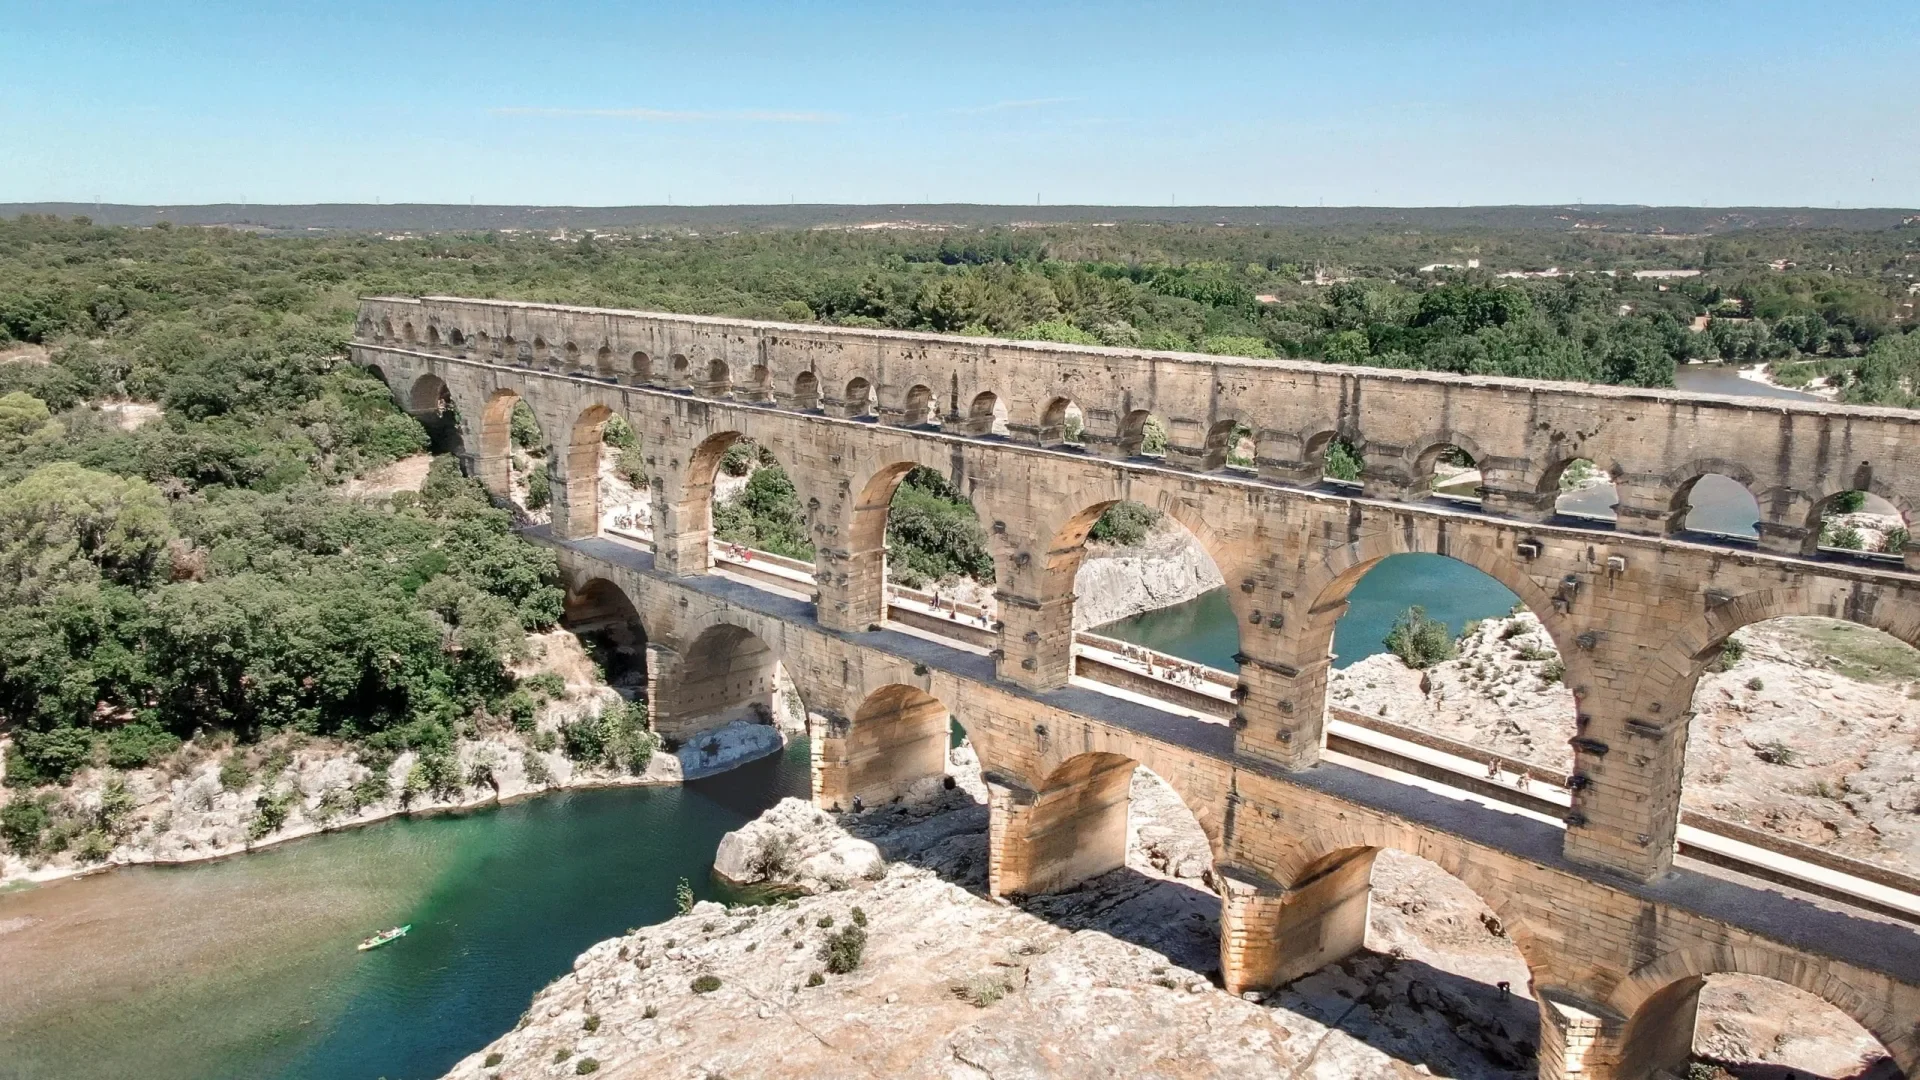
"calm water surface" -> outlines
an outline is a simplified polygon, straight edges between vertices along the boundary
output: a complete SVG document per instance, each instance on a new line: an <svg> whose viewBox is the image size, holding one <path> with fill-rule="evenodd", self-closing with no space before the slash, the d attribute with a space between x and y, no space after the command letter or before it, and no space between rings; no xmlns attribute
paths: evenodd
<svg viewBox="0 0 1920 1080"><path fill-rule="evenodd" d="M807 744L801 739L781 754L688 786L556 794L471 814L393 820L216 863L178 868L137 868L0 896L0 1076L9 1080L71 1078L349 1080L432 1078L511 1027L537 990L570 969L573 957L595 942L672 915L675 883L686 876L702 898L717 893L709 875L718 839L784 796L808 793ZM394 945L362 955L353 945L375 929L409 921L413 932Z"/></svg>

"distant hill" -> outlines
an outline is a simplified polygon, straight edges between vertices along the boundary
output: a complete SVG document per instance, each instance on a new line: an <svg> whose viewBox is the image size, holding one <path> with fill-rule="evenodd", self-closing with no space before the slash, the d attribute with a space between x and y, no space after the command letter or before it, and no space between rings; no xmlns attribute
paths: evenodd
<svg viewBox="0 0 1920 1080"><path fill-rule="evenodd" d="M1023 206L964 204L808 204L709 206L558 207L427 204L198 205L151 206L69 203L0 203L0 217L34 214L85 216L100 224L149 225L162 221L191 225L228 225L282 232L331 231L415 232L641 228L708 230L852 227L885 223L925 227L970 227L1110 223L1207 224L1319 228L1385 228L1415 230L1589 230L1619 233L1715 233L1764 228L1879 230L1920 223L1920 211L1896 209L1830 209L1795 207L1500 206L1403 208L1381 207L1207 207Z"/></svg>

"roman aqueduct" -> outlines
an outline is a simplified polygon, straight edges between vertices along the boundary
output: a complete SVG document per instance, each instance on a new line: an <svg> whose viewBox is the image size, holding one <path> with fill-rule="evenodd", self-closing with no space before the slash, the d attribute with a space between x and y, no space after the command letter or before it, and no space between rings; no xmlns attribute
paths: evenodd
<svg viewBox="0 0 1920 1080"><path fill-rule="evenodd" d="M632 622L652 654L661 729L763 693L782 663L812 711L816 801L882 800L943 766L948 713L970 733L989 781L991 888L998 895L1058 890L1122 864L1129 775L1144 764L1172 785L1207 832L1222 889L1221 968L1228 991L1270 987L1335 961L1363 944L1372 854L1393 847L1434 861L1473 888L1499 914L1530 966L1541 1011L1541 1076L1642 1077L1685 1058L1703 977L1723 971L1767 976L1825 997L1877 1036L1909 1076L1920 1076L1920 937L1911 926L1676 857L1683 758L1694 685L1729 633L1758 620L1805 613L1847 619L1920 643L1920 546L1891 558L1844 557L1817 547L1819 511L1837 492L1870 491L1905 512L1920 502L1920 416L1883 410L1381 370L449 298L365 300L352 350L417 417L454 428L464 465L497 494L508 490L510 414L524 400L551 438L552 525L535 537L556 547L575 611ZM1559 822L1508 813L1323 759L1332 630L1356 581L1381 559L1402 552L1432 552L1466 562L1510 588L1558 644L1576 704L1570 808ZM1074 578L1091 524L1120 499L1171 514L1199 539L1225 578L1242 645L1232 721L1223 724L1072 683ZM943 473L976 507L996 563L998 619L985 652L899 631L886 621L884 524L895 487L915 465ZM766 591L714 572L709 515L720 456L742 437L774 450L795 484L818 555L809 596ZM618 414L641 436L651 488L652 549L600 535L599 466L604 424ZM1744 483L1759 502L1758 542L1746 545L1683 532L1689 490L1707 473ZM1618 487L1616 523L1555 517L1560 473L1575 459L1594 462ZM1478 507L1426 499L1433 458L1451 447L1467 453L1483 475ZM1364 453L1357 491L1321 484L1321 452L1336 437ZM1164 459L1139 456L1150 415L1168 434ZM1229 464L1231 441L1252 437L1253 465ZM1085 426L1077 444L1064 437L1070 413Z"/></svg>

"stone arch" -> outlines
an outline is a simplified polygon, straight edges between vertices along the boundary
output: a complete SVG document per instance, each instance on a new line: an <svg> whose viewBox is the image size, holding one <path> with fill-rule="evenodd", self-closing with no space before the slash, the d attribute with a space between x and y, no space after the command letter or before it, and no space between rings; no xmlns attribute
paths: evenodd
<svg viewBox="0 0 1920 1080"><path fill-rule="evenodd" d="M705 573L712 565L714 491L721 462L730 448L742 441L753 442L748 436L736 429L711 434L690 455L685 475L686 479L679 507L683 550L679 557L684 560L679 573ZM808 545L813 543L814 527L813 517L819 506L807 484L805 475L795 471L788 460L775 460L792 485L800 505L801 529ZM753 444L772 454L772 448L761 442Z"/></svg>
<svg viewBox="0 0 1920 1080"><path fill-rule="evenodd" d="M1083 557L1088 533L1103 514L1115 505L1130 499L1117 495L1087 503L1051 530L1051 540L1047 547L1043 568L1050 578L1069 590ZM1207 520L1202 510L1183 499L1162 493L1155 501L1140 503L1171 518L1191 534L1224 577L1231 577L1238 563L1226 557L1233 547ZM1048 588L1047 596L1060 595L1054 588Z"/></svg>
<svg viewBox="0 0 1920 1080"><path fill-rule="evenodd" d="M1051 400L1040 413L1037 440L1043 446L1053 446L1067 444L1079 444L1084 434L1084 412L1070 397L1060 396Z"/></svg>
<svg viewBox="0 0 1920 1080"><path fill-rule="evenodd" d="M672 671L656 674L654 729L673 746L688 743L701 734L735 720L773 724L777 707L781 658L771 644L750 629L731 622L718 621L700 630L680 649Z"/></svg>
<svg viewBox="0 0 1920 1080"><path fill-rule="evenodd" d="M437 374L427 372L418 376L408 390L404 402L405 408L428 430L430 450L437 453L452 452L458 449L460 438L460 418L447 383Z"/></svg>
<svg viewBox="0 0 1920 1080"><path fill-rule="evenodd" d="M924 427L937 423L937 405L932 389L924 384L914 384L907 391L904 397L900 417L900 425L906 427Z"/></svg>
<svg viewBox="0 0 1920 1080"><path fill-rule="evenodd" d="M561 626L583 638L603 643L597 652L613 685L631 691L634 697L647 703L650 717L653 710L648 675L648 634L638 607L625 590L609 579L596 577L576 587L570 586L564 594Z"/></svg>
<svg viewBox="0 0 1920 1080"><path fill-rule="evenodd" d="M1677 467L1663 476L1662 487L1670 493L1668 507L1670 530L1703 532L1741 537L1757 537L1757 525L1764 517L1760 500L1754 488L1755 475L1740 462L1717 458L1700 458ZM1714 523L1694 519L1693 496L1704 480L1710 490L1717 489L1730 503L1739 501L1733 490L1734 484L1743 490L1752 507L1752 520L1747 523L1736 507L1729 510L1743 520Z"/></svg>
<svg viewBox="0 0 1920 1080"><path fill-rule="evenodd" d="M1013 814L1020 819L999 831L1015 840L994 854L994 895L1037 895L1058 891L1126 865L1133 774L1144 764L1128 755L1105 750L1088 750L1064 758L1052 767ZM1207 835L1210 857L1218 859L1220 839L1175 783L1159 773L1197 826Z"/></svg>
<svg viewBox="0 0 1920 1080"><path fill-rule="evenodd" d="M448 344L455 349L463 349L467 344L467 338L459 328L456 327L449 330L447 337Z"/></svg>
<svg viewBox="0 0 1920 1080"><path fill-rule="evenodd" d="M393 324L390 317L383 316L379 323L375 333L377 340L391 340L395 335Z"/></svg>
<svg viewBox="0 0 1920 1080"><path fill-rule="evenodd" d="M431 349L438 349L441 344L441 336L438 327L430 323L427 328L426 333L426 344Z"/></svg>
<svg viewBox="0 0 1920 1080"><path fill-rule="evenodd" d="M691 382L691 362L687 356L676 352L669 357L670 379L670 385L676 389L688 387Z"/></svg>
<svg viewBox="0 0 1920 1080"><path fill-rule="evenodd" d="M563 343L560 353L562 361L562 369L568 371L578 370L581 364L581 351L578 345L572 340L568 340Z"/></svg>
<svg viewBox="0 0 1920 1080"><path fill-rule="evenodd" d="M799 372L794 379L792 395L792 407L800 411L811 412L819 410L821 406L821 395L819 378L812 370Z"/></svg>
<svg viewBox="0 0 1920 1080"><path fill-rule="evenodd" d="M523 367L531 367L535 358L535 351L532 343L524 341L515 342L510 336L507 340L508 349L512 352L516 364Z"/></svg>
<svg viewBox="0 0 1920 1080"><path fill-rule="evenodd" d="M1244 420L1236 417L1229 417L1216 422L1208 429L1201 467L1207 471L1230 469L1237 471L1252 471L1257 453L1257 430Z"/></svg>
<svg viewBox="0 0 1920 1080"><path fill-rule="evenodd" d="M565 477L564 496L555 500L554 529L563 538L576 539L597 535L601 528L600 495L600 465L605 427L614 414L612 409L601 403L593 403L583 409L571 426L565 457Z"/></svg>
<svg viewBox="0 0 1920 1080"><path fill-rule="evenodd" d="M1555 512L1617 520L1620 495L1617 470L1604 469L1591 458L1576 454L1555 459L1542 471L1534 489L1538 495L1553 495ZM1589 484L1567 476L1570 470L1590 471L1595 480ZM1581 492L1605 487L1606 492L1591 496L1581 496ZM1563 480L1576 486L1563 490Z"/></svg>
<svg viewBox="0 0 1920 1080"><path fill-rule="evenodd" d="M653 375L650 355L644 351L636 350L629 356L629 375L634 384L641 384L651 381Z"/></svg>
<svg viewBox="0 0 1920 1080"><path fill-rule="evenodd" d="M474 334L471 339L474 352L482 356L490 356L496 358L501 357L501 350L498 342L483 330Z"/></svg>
<svg viewBox="0 0 1920 1080"><path fill-rule="evenodd" d="M865 378L856 376L848 382L843 400L846 417L859 419L873 417L877 411L877 399L871 382Z"/></svg>
<svg viewBox="0 0 1920 1080"><path fill-rule="evenodd" d="M1835 504L1852 495L1870 496L1884 500L1900 518L1900 528L1911 533L1913 519L1906 509L1905 500L1882 493L1892 490L1881 483L1879 492L1867 487L1849 487L1829 492L1817 499L1812 499L1797 491L1786 493L1777 490L1769 493L1765 504L1776 510L1785 504L1790 510L1797 505L1802 509L1808 539L1802 553L1811 554L1819 550L1836 551L1848 550L1830 542L1825 529L1826 517L1829 512L1842 509ZM1871 513L1878 512L1863 505L1859 510ZM1899 557L1900 549L1885 553Z"/></svg>
<svg viewBox="0 0 1920 1080"><path fill-rule="evenodd" d="M1424 498L1430 495L1443 495L1443 485L1439 483L1441 467L1451 458L1465 456L1467 466L1477 473L1483 466L1485 459L1476 442L1468 435L1449 431L1423 437L1412 445L1425 447L1409 459L1410 497ZM1471 494L1461 493L1448 496L1478 503L1480 498L1477 483Z"/></svg>
<svg viewBox="0 0 1920 1080"><path fill-rule="evenodd" d="M846 722L830 722L815 742L814 796L816 805L835 811L851 808L856 797L867 806L878 806L905 796L918 784L946 775L951 714L944 702L920 687L891 682L866 695Z"/></svg>
<svg viewBox="0 0 1920 1080"><path fill-rule="evenodd" d="M1356 459L1363 459L1366 445L1364 438L1356 431L1344 428L1334 429L1329 428L1318 431L1302 440L1303 460L1310 470L1317 470L1317 474L1309 481L1309 485L1329 481L1358 485L1361 481L1358 475L1351 478L1335 476L1329 467L1328 459L1336 443L1342 444Z"/></svg>
<svg viewBox="0 0 1920 1080"><path fill-rule="evenodd" d="M1119 430L1119 451L1122 458L1147 457L1164 457L1167 428L1164 419L1148 410L1138 408L1128 413L1122 421ZM1157 450L1153 444L1153 431L1157 425L1160 442Z"/></svg>
<svg viewBox="0 0 1920 1080"><path fill-rule="evenodd" d="M706 380L700 391L707 396L719 398L727 398L733 396L733 386L730 366L723 360L717 357L709 360L706 366Z"/></svg>
<svg viewBox="0 0 1920 1080"><path fill-rule="evenodd" d="M595 353L595 374L603 380L612 381L618 381L618 372L615 366L614 352L610 344L603 344Z"/></svg>
<svg viewBox="0 0 1920 1080"><path fill-rule="evenodd" d="M551 349L544 337L536 335L531 344L531 353L533 360L544 363L551 359Z"/></svg>
<svg viewBox="0 0 1920 1080"><path fill-rule="evenodd" d="M1836 581L1828 595L1817 594L1814 586L1785 586L1757 590L1722 601L1689 621L1661 650L1656 661L1646 665L1630 700L1643 709L1659 704L1659 712L1671 715L1669 709L1686 710L1702 673L1718 656L1722 645L1733 632L1755 623L1788 616L1814 616L1843 620L1882 631L1908 645L1920 648L1920 598L1903 589L1897 600L1890 602L1861 587L1848 588Z"/></svg>
<svg viewBox="0 0 1920 1080"><path fill-rule="evenodd" d="M1756 943L1743 946L1706 946L1667 953L1639 967L1616 987L1605 1003L1626 1018L1619 1075L1626 1077L1646 1075L1654 1067L1673 1064L1661 1058L1671 1058L1683 1035L1669 1027L1675 1019L1685 1019L1684 1046L1690 1050L1693 1034L1693 1004L1707 975L1742 974L1764 978L1802 990L1834 1006L1877 1038L1906 1076L1920 1075L1920 1029L1902 1019L1881 997L1861 991L1822 965L1813 965L1788 952Z"/></svg>
<svg viewBox="0 0 1920 1080"><path fill-rule="evenodd" d="M750 369L746 380L740 387L740 395L746 401L758 403L767 403L773 400L771 371L765 364L755 364Z"/></svg>
<svg viewBox="0 0 1920 1080"><path fill-rule="evenodd" d="M967 434L1004 436L1008 434L1007 408L998 395L989 389L976 395L970 405L965 430Z"/></svg>
<svg viewBox="0 0 1920 1080"><path fill-rule="evenodd" d="M402 332L403 340L410 345L417 343L417 336L414 324L410 321L403 322Z"/></svg>
<svg viewBox="0 0 1920 1080"><path fill-rule="evenodd" d="M1335 625L1344 612L1346 597L1364 576L1383 559L1396 554L1425 553L1445 556L1478 570L1513 592L1524 606L1538 617L1565 661L1571 664L1583 654L1569 636L1570 628L1554 604L1554 596L1532 578L1515 568L1513 556L1489 548L1475 540L1459 538L1442 523L1424 522L1410 529L1384 529L1330 551L1303 578L1296 602L1299 648L1301 658L1321 658L1329 653Z"/></svg>

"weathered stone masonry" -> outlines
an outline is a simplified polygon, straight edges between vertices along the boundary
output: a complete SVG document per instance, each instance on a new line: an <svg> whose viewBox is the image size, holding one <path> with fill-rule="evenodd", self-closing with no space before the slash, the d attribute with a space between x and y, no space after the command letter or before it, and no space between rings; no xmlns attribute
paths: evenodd
<svg viewBox="0 0 1920 1080"><path fill-rule="evenodd" d="M716 662L747 686L755 665L692 646L719 622L746 629L786 665L829 729L815 734L821 798L894 792L931 758L932 698L956 711L989 767L995 889L1007 893L1057 887L1111 867L1124 849L1125 773L1138 761L1170 780L1209 832L1224 881L1223 968L1232 986L1266 985L1359 947L1372 852L1397 846L1437 861L1495 902L1532 964L1549 1023L1542 1069L1640 1076L1668 1052L1704 973L1750 970L1815 990L1863 1021L1910 1067L1920 1002L1903 961L1874 965L1667 899L1692 686L1724 636L1748 622L1794 613L1845 617L1920 641L1920 580L1900 567L1809 558L1814 508L1837 491L1866 489L1908 507L1920 445L1912 417L1890 411L1745 403L1685 395L898 334L434 298L365 302L355 351L417 415L440 419L451 402L467 466L498 493L507 483L506 426L514 400L526 399L553 441L554 532L575 587L608 579L630 597L652 643L678 654L689 682ZM1496 577L1538 614L1565 657L1578 704L1575 805L1565 827L1515 847L1318 789L1332 774L1319 761L1331 630L1353 585L1379 559L1405 550L1445 553ZM1088 527L1120 498L1155 506L1188 526L1220 567L1242 627L1242 700L1232 733L1128 728L1069 707L1072 588ZM885 508L912 465L936 468L970 498L987 530L998 573L1001 649L960 676L865 644L882 613ZM796 484L818 552L816 604L770 618L704 594L713 470L727 446L744 435L775 451ZM651 475L656 548L642 569L621 566L616 545L594 540L600 429L616 413L640 432ZM1705 471L1731 475L1755 488L1765 513L1760 550L1705 546L1669 537L1691 482ZM1575 456L1596 460L1621 486L1619 529L1546 525L1559 470ZM1448 444L1468 450L1486 469L1485 514L1411 501L1432 455ZM1290 486L1319 479L1316 452L1335 433L1364 447L1368 469L1362 498ZM1175 444L1165 463L1123 458L1148 410L1164 417ZM1046 446L1066 397L1082 407L1097 455ZM1225 433L1254 417L1258 474L1223 469ZM858 420L872 398L889 424Z"/></svg>

